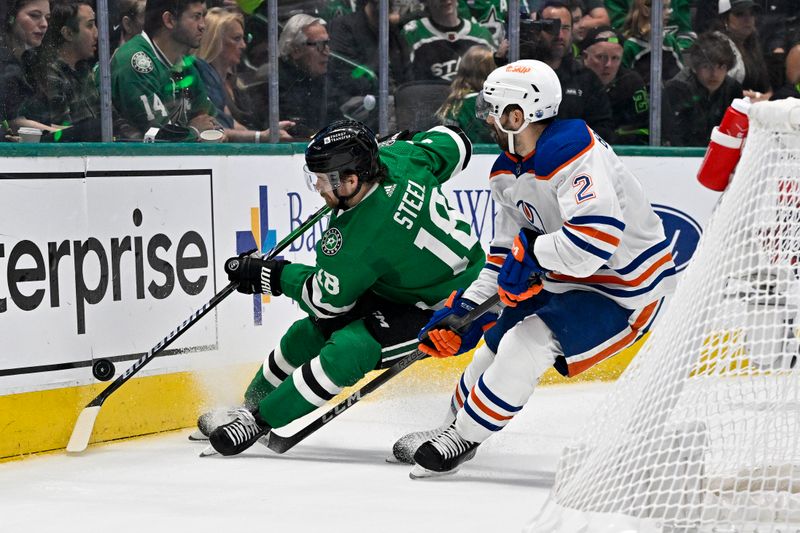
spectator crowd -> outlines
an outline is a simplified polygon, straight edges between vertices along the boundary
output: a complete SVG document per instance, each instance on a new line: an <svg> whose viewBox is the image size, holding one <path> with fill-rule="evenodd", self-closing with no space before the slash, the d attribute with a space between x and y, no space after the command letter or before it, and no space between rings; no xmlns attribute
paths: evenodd
<svg viewBox="0 0 800 533"><path fill-rule="evenodd" d="M216 140L257 143L270 140L270 94L277 94L279 115L277 138L285 142L304 141L332 120L351 117L378 130L379 10L378 0L286 0L278 3L277 69L269 65L268 12L265 0L108 0L112 56L110 65L114 139L122 141L177 141ZM753 101L800 96L800 0L662 0L662 145L706 147L711 132L732 100L746 95ZM560 118L581 118L611 144L649 145L652 0L520 0L519 58L543 60L556 71L563 90ZM493 142L489 128L474 116L476 98L488 73L509 61L508 1L500 0L390 0L388 41L389 129L424 129L439 124L459 124L475 143ZM41 129L43 141L100 141L100 98L97 18L92 0L6 0L0 34L0 113L4 140L17 140L20 127Z"/></svg>

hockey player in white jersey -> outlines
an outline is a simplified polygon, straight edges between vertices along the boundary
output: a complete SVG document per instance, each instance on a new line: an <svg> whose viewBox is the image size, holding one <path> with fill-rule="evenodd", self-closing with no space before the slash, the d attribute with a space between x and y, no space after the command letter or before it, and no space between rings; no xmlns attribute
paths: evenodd
<svg viewBox="0 0 800 533"><path fill-rule="evenodd" d="M541 61L521 60L496 69L486 80L478 102L504 151L496 160L489 176L492 196L497 205L494 235L485 267L475 282L451 298L451 305L437 312L425 327L431 346L419 346L436 358L457 355L475 347L447 327L453 317L498 291L505 306L495 326L484 333L485 345L481 346L457 383L447 419L439 430L409 434L395 443L392 460L416 463L411 478L454 472L465 461L473 457L479 444L501 429L522 409L544 372L551 367L569 378L630 346L649 330L663 303L674 288L674 265L663 227L644 194L642 186L602 138L580 120L556 120L562 90L555 72Z"/></svg>

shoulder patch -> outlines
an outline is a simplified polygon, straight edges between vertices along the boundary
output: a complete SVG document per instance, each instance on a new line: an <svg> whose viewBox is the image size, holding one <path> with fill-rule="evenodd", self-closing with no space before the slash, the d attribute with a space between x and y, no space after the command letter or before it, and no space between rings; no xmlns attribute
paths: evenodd
<svg viewBox="0 0 800 533"><path fill-rule="evenodd" d="M321 239L321 251L328 256L334 256L341 248L343 240L342 235L338 228L329 228L323 235Z"/></svg>
<svg viewBox="0 0 800 533"><path fill-rule="evenodd" d="M537 179L548 179L561 168L578 158L594 145L594 137L584 121L576 119L558 120L548 127L544 134L537 143L536 150L533 160L533 165Z"/></svg>
<svg viewBox="0 0 800 533"><path fill-rule="evenodd" d="M131 60L131 65L133 69L137 72L141 74L146 74L152 72L154 68L153 60L143 51L138 51L132 55Z"/></svg>

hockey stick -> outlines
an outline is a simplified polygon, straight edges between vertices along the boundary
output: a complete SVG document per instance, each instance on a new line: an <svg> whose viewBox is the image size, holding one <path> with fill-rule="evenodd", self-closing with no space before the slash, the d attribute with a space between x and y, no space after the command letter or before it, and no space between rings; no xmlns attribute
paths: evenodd
<svg viewBox="0 0 800 533"><path fill-rule="evenodd" d="M372 392L403 371L413 363L426 357L426 353L416 350L401 359L368 383L293 435L285 437L273 433L269 434L267 447L280 455L290 449L351 407L365 396ZM458 318L451 326L455 331L459 332L479 317L487 312L501 300L496 292L492 296L462 317Z"/></svg>
<svg viewBox="0 0 800 533"><path fill-rule="evenodd" d="M88 445L98 413L106 399L139 371L157 355L178 338L229 295L237 289L237 283L231 282L171 332L148 352L141 357L129 368L107 387L82 410L77 420L66 448L66 452L77 453L84 451ZM265 258L270 259L274 257L310 228L331 209L325 206L312 215L301 225L293 231L272 249Z"/></svg>

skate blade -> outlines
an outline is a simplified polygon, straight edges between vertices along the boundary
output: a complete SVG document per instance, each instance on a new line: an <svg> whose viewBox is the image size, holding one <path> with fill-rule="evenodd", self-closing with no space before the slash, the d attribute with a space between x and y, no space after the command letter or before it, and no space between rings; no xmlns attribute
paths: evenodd
<svg viewBox="0 0 800 533"><path fill-rule="evenodd" d="M199 457L208 457L220 454L213 447L209 445L199 454ZM263 446L268 447L269 439L269 433L259 438L257 442Z"/></svg>
<svg viewBox="0 0 800 533"><path fill-rule="evenodd" d="M459 466L451 470L443 472L432 471L420 466L420 465L416 463L409 474L410 479L414 480L436 478L448 476L456 473L459 469Z"/></svg>
<svg viewBox="0 0 800 533"><path fill-rule="evenodd" d="M213 447L214 446L209 446L203 450L199 455L199 457L207 457L216 455L220 455L219 454Z"/></svg>
<svg viewBox="0 0 800 533"><path fill-rule="evenodd" d="M204 434L198 429L192 433L188 436L188 440L190 441L197 442L208 442L209 438L209 437Z"/></svg>

